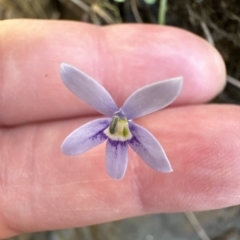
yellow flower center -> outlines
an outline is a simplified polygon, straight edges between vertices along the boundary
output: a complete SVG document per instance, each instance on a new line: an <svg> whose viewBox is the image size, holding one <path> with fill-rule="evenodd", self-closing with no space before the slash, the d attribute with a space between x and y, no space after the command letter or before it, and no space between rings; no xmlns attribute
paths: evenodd
<svg viewBox="0 0 240 240"><path fill-rule="evenodd" d="M126 118L124 118L122 119L115 115L112 120L109 126L104 132L110 139L120 141L118 140L123 141L128 140L132 138L132 135L129 129L128 122Z"/></svg>

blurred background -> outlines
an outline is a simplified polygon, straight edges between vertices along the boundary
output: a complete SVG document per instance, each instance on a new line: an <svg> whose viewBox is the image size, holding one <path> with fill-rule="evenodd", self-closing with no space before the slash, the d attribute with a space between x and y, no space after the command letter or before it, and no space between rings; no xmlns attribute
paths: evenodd
<svg viewBox="0 0 240 240"><path fill-rule="evenodd" d="M101 25L116 24L130 22L140 23L163 24L180 27L199 35L204 38L217 48L223 57L227 67L227 84L223 92L212 101L222 103L231 103L240 104L240 0L141 0L21 0L0 0L0 19L23 18L48 19L64 19L87 22L97 25ZM240 240L240 206L213 211L194 213L158 214L135 218L87 227L74 229L28 234L13 238L10 240L62 240L60 239L72 240L76 239L83 240L175 240Z"/></svg>

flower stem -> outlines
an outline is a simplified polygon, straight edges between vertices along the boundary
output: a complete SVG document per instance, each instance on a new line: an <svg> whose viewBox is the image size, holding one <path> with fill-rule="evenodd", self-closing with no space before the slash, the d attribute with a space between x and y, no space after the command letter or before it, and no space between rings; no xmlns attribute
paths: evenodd
<svg viewBox="0 0 240 240"><path fill-rule="evenodd" d="M158 17L158 21L160 25L164 25L165 24L165 20L167 7L167 0L160 0L159 7Z"/></svg>

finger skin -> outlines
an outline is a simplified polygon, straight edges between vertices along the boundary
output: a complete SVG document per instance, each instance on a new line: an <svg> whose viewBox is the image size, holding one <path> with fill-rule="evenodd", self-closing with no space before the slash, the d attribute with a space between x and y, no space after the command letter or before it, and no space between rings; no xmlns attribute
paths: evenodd
<svg viewBox="0 0 240 240"><path fill-rule="evenodd" d="M171 27L148 25L117 25L102 27L81 23L65 21L23 20L10 20L1 22L0 33L0 71L1 75L0 82L0 125L12 125L45 120L66 118L96 113L97 112L85 104L75 96L65 87L60 78L60 64L64 62L77 67L101 83L111 94L120 107L129 95L140 87L157 81L180 76L184 76L184 86L181 94L174 104L178 105L198 103L207 101L215 96L223 87L225 83L225 69L223 61L218 52L204 40L186 31Z"/></svg>
<svg viewBox="0 0 240 240"><path fill-rule="evenodd" d="M239 164L240 148L240 133L239 128L240 108L235 106L202 105L185 107L170 108L140 119L137 123L145 127L155 135L165 149L173 168L173 172L166 174L160 173L151 169L134 153L130 151L128 168L124 179L120 181L109 178L105 169L105 143L81 155L74 157L64 156L60 151L60 146L66 135L77 127L93 119L80 119L18 127L10 130L1 130L0 137L0 170L0 214L0 237L7 237L24 232L40 231L50 229L77 227L115 220L144 214L160 212L197 211L213 209L240 204L240 168Z"/></svg>

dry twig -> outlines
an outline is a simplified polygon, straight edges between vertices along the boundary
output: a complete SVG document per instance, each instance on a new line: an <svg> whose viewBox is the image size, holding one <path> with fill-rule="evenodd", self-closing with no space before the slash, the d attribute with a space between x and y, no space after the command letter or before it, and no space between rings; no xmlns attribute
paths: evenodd
<svg viewBox="0 0 240 240"><path fill-rule="evenodd" d="M192 212L186 212L185 214L189 221L192 225L198 234L201 239L204 240L211 240L208 236L203 228L197 219L194 213Z"/></svg>
<svg viewBox="0 0 240 240"><path fill-rule="evenodd" d="M137 5L136 0L130 0L130 2L133 14L135 18L138 23L143 23L143 21L139 13Z"/></svg>
<svg viewBox="0 0 240 240"><path fill-rule="evenodd" d="M116 22L114 20L102 7L95 3L94 2L91 6L91 9L98 15L103 19L109 24L112 24Z"/></svg>
<svg viewBox="0 0 240 240"><path fill-rule="evenodd" d="M70 0L70 1L82 9L83 11L88 12L90 11L90 7L83 1L79 0Z"/></svg>

